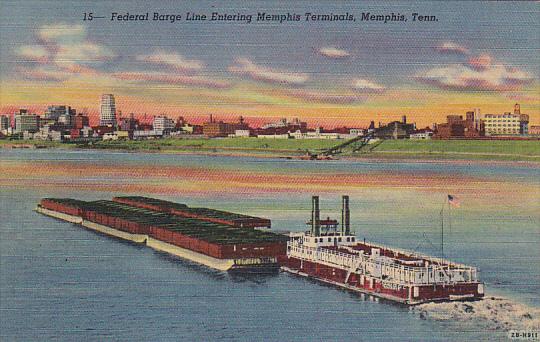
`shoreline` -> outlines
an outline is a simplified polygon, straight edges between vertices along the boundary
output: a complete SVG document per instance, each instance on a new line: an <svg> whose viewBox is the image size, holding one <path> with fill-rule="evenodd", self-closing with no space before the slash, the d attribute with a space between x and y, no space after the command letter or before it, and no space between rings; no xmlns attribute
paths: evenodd
<svg viewBox="0 0 540 342"><path fill-rule="evenodd" d="M288 149L220 146L213 147L189 145L179 146L172 146L158 143L155 148L150 148L136 145L136 143L129 146L112 144L84 147L78 145L65 143L24 141L19 143L0 143L2 149L62 150L79 151L101 151L131 153L151 153L208 156L237 157L280 159L311 161L300 158L305 155L306 149ZM336 160L357 161L396 161L449 162L478 162L487 163L502 162L523 163L536 165L540 163L540 154L531 155L518 153L478 152L456 151L426 151L402 150L365 151L358 153L346 153L339 155L328 161ZM325 160L320 161L312 160L316 162L324 162Z"/></svg>

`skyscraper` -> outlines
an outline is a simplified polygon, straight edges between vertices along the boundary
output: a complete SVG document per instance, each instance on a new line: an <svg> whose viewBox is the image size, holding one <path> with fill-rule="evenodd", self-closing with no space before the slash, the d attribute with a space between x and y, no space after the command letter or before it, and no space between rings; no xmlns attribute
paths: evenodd
<svg viewBox="0 0 540 342"><path fill-rule="evenodd" d="M109 125L116 126L116 111L114 95L112 94L103 94L101 98L100 122L100 125L104 126Z"/></svg>

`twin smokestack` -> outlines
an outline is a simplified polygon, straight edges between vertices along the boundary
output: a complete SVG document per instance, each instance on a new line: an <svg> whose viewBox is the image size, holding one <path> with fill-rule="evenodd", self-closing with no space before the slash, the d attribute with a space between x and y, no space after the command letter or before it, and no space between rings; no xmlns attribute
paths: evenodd
<svg viewBox="0 0 540 342"><path fill-rule="evenodd" d="M312 214L311 219L312 227L311 231L314 236L320 236L320 217L319 196L312 196ZM349 196L345 195L342 198L342 210L341 227L341 231L342 235L350 235L350 217L349 200Z"/></svg>

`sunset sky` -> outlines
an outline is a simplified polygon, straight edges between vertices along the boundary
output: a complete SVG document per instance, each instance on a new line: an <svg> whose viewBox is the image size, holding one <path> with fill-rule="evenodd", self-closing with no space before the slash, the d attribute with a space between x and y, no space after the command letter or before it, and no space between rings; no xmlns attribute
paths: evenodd
<svg viewBox="0 0 540 342"><path fill-rule="evenodd" d="M540 124L540 2L503 3L493 2L397 2L386 4L375 2L352 2L332 4L326 1L268 2L253 2L248 9L245 2L165 2L151 6L145 2L98 2L82 4L78 2L4 1L0 12L1 66L0 112L12 114L20 108L28 108L39 114L50 104L66 104L97 118L101 93L115 93L118 108L125 115L132 112L139 116L165 114L175 118L181 115L201 123L210 113L226 121L241 115L254 124L271 122L280 117L299 117L313 124L363 126L371 120L387 122L406 115L420 126L443 121L447 114L461 114L478 107L482 113L499 113L511 111L515 102L521 103L522 112L530 115L532 124ZM253 14L252 22L185 22L186 12L232 14ZM357 21L305 22L305 12L317 14L353 14ZM258 11L270 14L300 13L301 20L292 22L255 22ZM404 14L408 22L368 22L360 20L363 12L375 14ZM111 21L111 12L138 14L150 13L150 20L135 22ZM182 15L182 20L174 23L152 21L153 12ZM437 16L438 22L413 22L411 13ZM106 18L83 21L84 11Z"/></svg>

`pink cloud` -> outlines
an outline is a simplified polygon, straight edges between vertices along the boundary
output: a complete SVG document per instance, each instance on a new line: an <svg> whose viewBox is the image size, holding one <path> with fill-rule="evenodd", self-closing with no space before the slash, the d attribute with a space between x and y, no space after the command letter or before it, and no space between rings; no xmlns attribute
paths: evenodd
<svg viewBox="0 0 540 342"><path fill-rule="evenodd" d="M365 101L367 97L362 95L354 94L342 94L328 93L317 91L301 89L291 89L284 91L287 95L291 96L305 100L315 102L327 103L340 104L349 104L357 102L361 102Z"/></svg>
<svg viewBox="0 0 540 342"><path fill-rule="evenodd" d="M492 63L492 57L486 54L483 54L478 56L469 58L468 61L469 66L476 70L481 71L486 70L490 68Z"/></svg>
<svg viewBox="0 0 540 342"><path fill-rule="evenodd" d="M26 61L37 62L42 64L46 64L49 60L50 55L48 50L44 47L40 45L26 45L16 48L15 52L18 56L24 59L21 61Z"/></svg>
<svg viewBox="0 0 540 342"><path fill-rule="evenodd" d="M522 93L516 92L511 92L509 93L505 93L505 97L512 100L520 102L539 102L539 98Z"/></svg>
<svg viewBox="0 0 540 342"><path fill-rule="evenodd" d="M504 91L519 90L525 85L532 83L534 79L531 75L516 68L508 67L501 64L492 64L491 57L484 57L486 56L469 61L469 65L463 65L459 64L434 68L420 73L415 76L415 79L426 84L430 84L442 89L461 90L498 91Z"/></svg>
<svg viewBox="0 0 540 342"><path fill-rule="evenodd" d="M277 83L297 86L302 85L308 81L309 76L303 73L298 73L286 71L272 69L258 65L246 58L238 58L236 61L236 65L229 67L229 71L237 74L246 76L254 80L270 83Z"/></svg>
<svg viewBox="0 0 540 342"><path fill-rule="evenodd" d="M222 89L231 87L231 83L226 81L212 79L200 76L194 76L178 75L163 73L135 72L122 72L113 74L113 77L123 80L134 81L147 81L171 84L177 84L210 88L218 88Z"/></svg>
<svg viewBox="0 0 540 342"><path fill-rule="evenodd" d="M17 69L18 74L22 76L23 78L32 80L50 82L59 82L67 80L70 76L70 73L65 72L54 68L42 67L30 69L21 67Z"/></svg>

